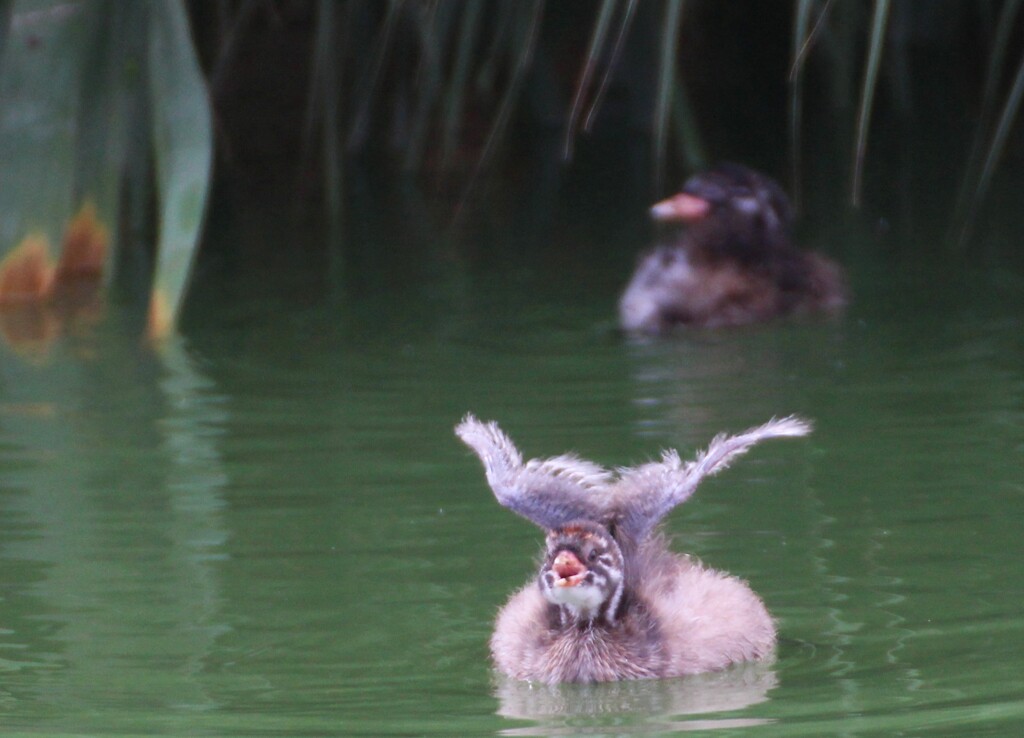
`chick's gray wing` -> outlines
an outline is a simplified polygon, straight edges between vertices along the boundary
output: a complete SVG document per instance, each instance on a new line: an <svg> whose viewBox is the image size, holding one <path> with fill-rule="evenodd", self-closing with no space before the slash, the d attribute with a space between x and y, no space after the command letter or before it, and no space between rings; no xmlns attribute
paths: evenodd
<svg viewBox="0 0 1024 738"><path fill-rule="evenodd" d="M581 519L601 521L607 513L606 489L611 477L606 469L571 454L544 459L533 459L524 463L521 453L495 422L483 422L468 414L454 430L459 438L477 454L483 464L487 480L500 504L547 530Z"/></svg>

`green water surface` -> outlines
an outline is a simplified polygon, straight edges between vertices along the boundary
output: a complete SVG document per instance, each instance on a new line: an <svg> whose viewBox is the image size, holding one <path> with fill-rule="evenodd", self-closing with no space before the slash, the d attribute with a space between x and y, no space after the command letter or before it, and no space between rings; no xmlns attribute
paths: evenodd
<svg viewBox="0 0 1024 738"><path fill-rule="evenodd" d="M614 301L627 273L605 264L577 268L528 255L509 264L444 264L427 275L355 293L330 287L318 267L291 266L286 280L269 264L222 292L201 276L183 335L155 353L140 342L128 308L113 304L97 326L60 337L42 357L4 350L0 375L0 729L6 735L378 736L529 735L661 735L693 728L748 735L1015 735L1024 723L1024 279L999 267L933 270L926 261L878 255L850 265L857 298L843 318L637 342L614 332ZM453 436L452 427L467 410L501 423L529 457L574 451L609 465L637 463L670 446L690 455L720 430L739 431L774 416L798 412L816 423L811 438L768 442L711 481L666 521L676 547L749 580L779 621L781 644L774 663L688 679L591 686L544 687L499 680L489 666L486 645L493 617L507 595L533 575L541 533L494 502L478 462Z"/></svg>

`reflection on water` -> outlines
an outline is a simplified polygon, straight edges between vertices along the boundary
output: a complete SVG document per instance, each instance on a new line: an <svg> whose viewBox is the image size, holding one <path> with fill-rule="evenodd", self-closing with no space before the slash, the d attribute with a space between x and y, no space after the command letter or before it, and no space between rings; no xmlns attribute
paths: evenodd
<svg viewBox="0 0 1024 738"><path fill-rule="evenodd" d="M32 574L11 581L2 607L9 670L40 674L29 699L17 697L19 680L8 680L13 702L32 704L32 710L124 704L152 699L152 665L161 664L160 701L207 710L214 703L196 678L217 636L225 627L218 617L220 585L210 563L221 556L227 534L219 519L225 478L216 444L224 422L223 402L177 341L166 344L159 355L115 341L94 344L99 357L78 361L58 358L38 367L5 361L3 414L4 570Z"/></svg>
<svg viewBox="0 0 1024 738"><path fill-rule="evenodd" d="M644 734L757 725L759 733L794 735L934 730L1012 734L1024 722L1021 617L1024 420L1024 285L995 272L945 277L887 262L856 277L857 300L844 318L634 342L613 331L617 276L606 263L573 263L580 284L567 285L551 254L498 271L449 270L391 289L384 280L356 298L334 292L296 264L279 283L262 271L230 284L228 294L199 289L187 338L154 352L141 344L119 305L88 331L58 334L41 362L1 349L0 390L0 719L6 729L45 734L559 735ZM719 431L739 431L772 417L796 412L815 421L807 442L774 446L710 480L666 522L674 547L748 580L780 622L777 662L683 680L551 688L492 679L486 643L497 607L534 571L541 533L498 505L451 429L466 411L499 420L529 456L567 451L628 466L675 446L686 458Z"/></svg>
<svg viewBox="0 0 1024 738"><path fill-rule="evenodd" d="M584 685L551 685L523 682L497 677L496 695L500 702L498 713L507 718L532 721L534 726L503 729L501 736L577 735L586 732L591 735L642 735L662 732L744 727L767 724L772 721L764 718L722 717L693 717L721 713L741 714L743 709L767 700L769 691L777 685L777 678L771 664L742 664L720 673L704 674L684 679L650 680Z"/></svg>

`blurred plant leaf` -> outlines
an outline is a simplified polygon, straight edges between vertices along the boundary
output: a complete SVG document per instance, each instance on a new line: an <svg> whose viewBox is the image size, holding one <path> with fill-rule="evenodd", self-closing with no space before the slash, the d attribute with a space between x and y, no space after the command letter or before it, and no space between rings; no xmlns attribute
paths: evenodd
<svg viewBox="0 0 1024 738"><path fill-rule="evenodd" d="M455 57L452 74L446 91L442 119L442 141L441 168L443 172L449 169L457 145L458 135L462 122L463 109L473 52L478 40L483 7L483 0L467 0L462 14Z"/></svg>
<svg viewBox="0 0 1024 738"><path fill-rule="evenodd" d="M660 192L662 187L665 173L665 162L670 114L672 110L672 100L675 87L677 47L679 34L679 27L683 9L683 0L668 0L665 6L665 21L663 26L660 47L660 56L656 99L654 117L654 127L655 191Z"/></svg>
<svg viewBox="0 0 1024 738"><path fill-rule="evenodd" d="M2 12L7 17L0 74L0 227L0 334L20 356L45 359L53 342L67 329L76 330L100 314L98 286L110 253L112 212L109 198L101 197L98 186L106 170L102 148L87 135L89 111L83 104L81 90L87 75L82 60L98 63L95 36L100 2L36 2L7 3ZM83 147L92 147L88 166L84 166Z"/></svg>
<svg viewBox="0 0 1024 738"><path fill-rule="evenodd" d="M988 61L981 107L969 156L961 181L951 227L957 231L956 239L961 245L968 236L979 200L978 195L982 182L982 169L986 160L986 143L992 144L990 137L991 121L995 109L1006 56L1016 23L1016 18L1021 6L1021 0L1007 0L1002 7L995 27L996 33ZM987 182L983 185L987 190Z"/></svg>
<svg viewBox="0 0 1024 738"><path fill-rule="evenodd" d="M980 204L986 196L997 165L1005 149L1006 143L1024 98L1024 54L1022 56L1014 82L1008 94L988 148L984 162L974 187L974 192L961 225L958 242L961 246L967 242Z"/></svg>
<svg viewBox="0 0 1024 738"><path fill-rule="evenodd" d="M872 18L868 56L864 72L858 116L851 189L851 202L854 207L859 207L861 202L863 175L863 168L875 91L885 39L890 5L889 0L876 0Z"/></svg>
<svg viewBox="0 0 1024 738"><path fill-rule="evenodd" d="M585 115L582 127L585 132L589 132L596 113L599 108L610 85L611 77L618 63L636 11L638 0L627 0L626 7L619 25L619 30L601 82Z"/></svg>
<svg viewBox="0 0 1024 738"><path fill-rule="evenodd" d="M352 4L341 6L334 0L320 0L317 6L317 22L313 50L311 90L307 109L304 140L305 158L309 157L313 147L314 130L320 125L325 188L325 204L332 229L337 234L342 220L342 176L343 158L340 138L342 129L340 84L344 73L344 55L339 52L339 47L344 48L346 38L342 32L344 24L339 21L339 15L347 20Z"/></svg>
<svg viewBox="0 0 1024 738"><path fill-rule="evenodd" d="M791 64L789 79L789 146L791 167L790 190L794 205L797 211L801 211L802 191L801 131L802 115L802 74L806 52L809 45L809 18L815 0L797 0L792 37Z"/></svg>
<svg viewBox="0 0 1024 738"><path fill-rule="evenodd" d="M148 333L151 338L163 338L170 333L180 310L204 218L209 184L212 155L211 113L206 89L192 41L184 7L179 0L150 0L148 65L153 117L153 138L158 192L160 197L157 254L148 319Z"/></svg>
<svg viewBox="0 0 1024 738"><path fill-rule="evenodd" d="M675 133L677 145L677 155L685 164L687 171L691 172L705 168L708 164L699 126L686 88L682 80L677 78L676 80L672 106L672 118L675 123Z"/></svg>
<svg viewBox="0 0 1024 738"><path fill-rule="evenodd" d="M517 6L511 44L518 52L497 113L489 131L483 150L465 187L456 210L456 221L465 210L473 193L475 185L490 164L504 138L504 134L512 115L528 70L531 64L544 12L545 0L534 0L529 6Z"/></svg>
<svg viewBox="0 0 1024 738"><path fill-rule="evenodd" d="M576 133L577 122L582 111L584 98L590 86L590 81L594 74L604 47L611 21L616 9L616 0L602 0L594 25L589 45L571 105L567 123L563 154L565 160L571 159L572 155L573 143Z"/></svg>
<svg viewBox="0 0 1024 738"><path fill-rule="evenodd" d="M77 92L78 111L76 118L74 149L75 165L74 188L78 201L87 201L101 224L113 224L118 222L123 171L129 150L130 132L142 123L133 114L132 100L142 94L142 82L139 72L139 62L145 50L145 32L148 10L144 3L117 4L115 0L93 1L86 32L92 41L83 47L80 62L80 82ZM113 258L118 246L116 228L108 228L109 246L105 253L100 275L106 283L113 277Z"/></svg>
<svg viewBox="0 0 1024 738"><path fill-rule="evenodd" d="M357 89L353 94L353 99L357 102L358 106L347 140L347 148L351 151L358 149L369 134L369 125L382 71L388 58L395 30L404 4L404 0L389 0L387 14L377 34L371 61Z"/></svg>
<svg viewBox="0 0 1024 738"><path fill-rule="evenodd" d="M57 317L39 323L62 325L76 319L71 306L81 315L96 316L97 287L111 278L116 255L118 226L123 222L122 202L126 178L135 190L142 172L149 176L150 145L154 146L160 182L160 225L150 321L151 335L164 336L170 331L180 307L197 242L207 193L211 154L209 107L181 0L152 0L124 4L113 0L20 0L0 7L0 15L11 10L0 63L0 223L0 251L5 269L13 270L7 285L38 285L35 294L8 294L6 302L35 303L33 310L53 313Z"/></svg>
<svg viewBox="0 0 1024 738"><path fill-rule="evenodd" d="M78 100L78 65L75 56L86 44L84 5L39 1L14 3L0 67L0 189L0 255L6 254L30 233L40 235L51 245L58 242L64 224L72 210L75 117Z"/></svg>
<svg viewBox="0 0 1024 738"><path fill-rule="evenodd" d="M415 91L416 103L404 161L405 170L412 172L417 171L421 163L434 108L437 104L442 84L444 53L453 34L456 18L455 5L451 3L441 3L431 7L417 7L418 17L417 22L420 58L417 70Z"/></svg>
<svg viewBox="0 0 1024 738"><path fill-rule="evenodd" d="M789 128L791 171L791 191L795 207L799 211L802 206L802 140L803 94L802 75L807 56L824 25L833 1L825 0L824 5L819 11L813 27L810 25L811 15L817 4L817 0L798 0L794 20L792 39L792 55L789 79Z"/></svg>

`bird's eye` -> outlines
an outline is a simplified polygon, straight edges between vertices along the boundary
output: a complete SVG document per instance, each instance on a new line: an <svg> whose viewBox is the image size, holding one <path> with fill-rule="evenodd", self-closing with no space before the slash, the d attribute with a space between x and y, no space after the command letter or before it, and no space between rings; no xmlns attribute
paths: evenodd
<svg viewBox="0 0 1024 738"><path fill-rule="evenodd" d="M598 552L595 550L591 550L588 555L588 561L592 563L593 562L597 560L598 556Z"/></svg>

